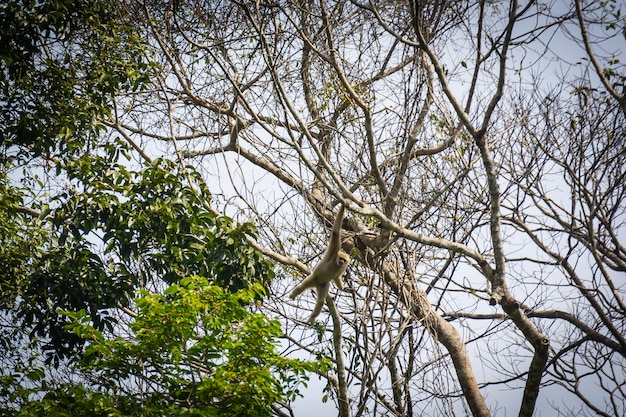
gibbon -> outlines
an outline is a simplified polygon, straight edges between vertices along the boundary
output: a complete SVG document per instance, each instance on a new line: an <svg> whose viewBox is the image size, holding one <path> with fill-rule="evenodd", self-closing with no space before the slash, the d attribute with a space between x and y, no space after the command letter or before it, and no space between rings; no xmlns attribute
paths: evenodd
<svg viewBox="0 0 626 417"><path fill-rule="evenodd" d="M289 296L293 300L305 290L315 288L317 293L317 299L315 307L309 319L309 323L313 323L315 319L320 313L329 290L330 281L334 281L337 286L341 291L344 288L341 277L346 270L350 262L350 256L341 250L341 228L344 211L344 206L342 205L337 214L334 223L328 247L323 258L306 278L298 285L294 289Z"/></svg>

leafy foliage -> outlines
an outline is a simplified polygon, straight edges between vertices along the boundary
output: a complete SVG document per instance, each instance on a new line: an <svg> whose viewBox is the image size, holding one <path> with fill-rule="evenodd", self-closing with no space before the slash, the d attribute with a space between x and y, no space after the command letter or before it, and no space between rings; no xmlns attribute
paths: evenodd
<svg viewBox="0 0 626 417"><path fill-rule="evenodd" d="M24 214L16 210L24 200L26 190L19 189L11 186L6 171L7 166L3 165L0 169L0 291L3 295L0 300L0 307L9 307L19 293L19 289L23 282L27 265L24 260L29 257L34 244L40 243L47 233L43 230L34 228L30 230L25 229Z"/></svg>
<svg viewBox="0 0 626 417"><path fill-rule="evenodd" d="M282 375L284 381L290 381L287 372L301 374L307 366L298 362L284 359L276 352L275 338L282 334L279 323L260 314L250 314L245 306L262 290L257 286L231 293L201 277L191 276L169 287L163 295L142 291L137 301L139 316L130 326L136 337L135 341L119 338L107 341L93 327L80 323L86 316L79 314L72 315L79 321L71 329L92 341L85 352L85 365L100 374L102 385L112 389L122 380L133 376L139 379L147 379L159 389L135 406L158 410L157 415L176 414L195 409L205 415L269 415L273 402L287 399L296 394L292 386L283 386L276 375Z"/></svg>
<svg viewBox="0 0 626 417"><path fill-rule="evenodd" d="M9 1L0 5L0 133L3 162L0 177L0 322L0 415L269 415L274 401L287 402L297 395L299 384L314 365L283 359L277 351L277 339L282 333L278 322L250 311L263 296L273 275L272 264L247 243L256 233L252 223L237 224L211 210L209 189L196 171L162 159L139 166L129 158L129 148L108 136L102 120L110 117L117 91L133 92L148 80L155 65L147 61L137 33L124 20L133 16L119 12L128 5L119 2L62 0L37 2Z"/></svg>
<svg viewBox="0 0 626 417"><path fill-rule="evenodd" d="M31 415L51 410L64 415L74 415L62 410L80 410L96 405L96 414L162 416L171 415L236 416L265 416L271 414L271 405L277 401L288 401L298 394L297 386L307 370L311 370L313 365L283 358L277 353L275 340L281 333L280 324L260 314L251 314L245 306L263 289L257 286L231 293L201 277L192 276L168 287L163 294L141 291L137 299L138 317L129 324L133 337L107 339L92 324L85 311L65 313L74 320L67 328L89 341L82 364L83 370L87 371L100 388L99 393L80 385L65 387L65 391L56 391L22 409L22 414ZM146 392L139 392L139 386L153 387Z"/></svg>
<svg viewBox="0 0 626 417"><path fill-rule="evenodd" d="M231 219L213 214L207 207L208 188L192 168L177 169L173 164L159 160L134 173L117 162L119 148L110 147L104 156L80 158L67 166L68 172L82 185L60 194L42 214L50 231L48 243L33 251L20 274L23 278L16 309L24 327L32 327L31 340L41 337L50 353L47 360L74 359L79 352L82 356L81 369L90 378L91 386L80 384L47 389L37 383L44 371L35 365L22 371L25 383L4 377L5 385L21 387L9 402L23 404L20 415L73 415L93 408L95 415L190 415L268 415L274 401L287 401L297 395L298 384L312 365L284 359L276 351L276 338L282 334L279 323L263 315L250 313L247 306L264 296L266 285L273 276L271 264L247 244L246 238L255 232L251 224L235 225ZM111 311L120 305L137 307L139 315L128 325L133 337L111 337L121 325ZM136 288L142 288L137 299L132 296ZM28 400L34 394L42 398L37 401ZM139 389L143 385L152 387L145 392Z"/></svg>
<svg viewBox="0 0 626 417"><path fill-rule="evenodd" d="M33 335L48 339L45 348L63 358L82 345L82 341L64 329L68 319L57 314L58 309L73 311L86 310L96 329L111 330L116 321L108 309L127 304L135 289L149 286L159 288L162 283L171 284L186 276L199 275L231 291L247 288L252 283L267 283L273 276L270 266L262 256L246 244L247 236L253 236L254 230L251 224L235 226L229 218L217 216L209 211L205 200L208 191L197 174L189 167L176 173L173 164L159 160L138 172L129 172L115 160L119 153L113 150L106 156L86 156L68 164L68 172L82 184L82 190L70 189L57 196L52 203L58 206L50 215L51 238L44 251L33 255L27 283L23 288L19 312L26 326L33 326ZM183 183L183 179L199 184L199 191Z"/></svg>
<svg viewBox="0 0 626 417"><path fill-rule="evenodd" d="M98 117L109 113L112 96L118 89L133 90L146 81L151 68L141 54L137 35L121 22L117 2L64 0L35 2L10 1L0 4L0 95L4 110L0 114L0 134L2 146L20 145L25 155L54 154L65 159L84 149L85 141L97 139L101 127L97 122Z"/></svg>
<svg viewBox="0 0 626 417"><path fill-rule="evenodd" d="M47 239L28 253L20 252L12 257L22 262L2 284L6 288L11 281L19 283L14 293L15 311L22 327L32 329L29 337L34 346L41 339L48 354L46 360L58 366L62 359L73 361L82 356L81 371L88 375L92 385L72 385L48 389L38 383L44 370L35 362L22 369L22 380L6 375L2 382L10 387L20 386L7 403L20 404L23 415L57 414L69 415L94 406L104 415L173 415L197 412L203 415L268 415L274 401L287 401L297 394L297 385L312 365L284 359L276 352L276 340L282 333L278 322L248 311L248 305L260 299L273 276L272 265L246 242L255 232L252 224L235 225L231 219L214 214L208 206L209 191L196 171L188 167L178 168L172 163L160 159L138 171L131 171L118 161L124 147L106 146L98 156L86 155L65 165L75 185L56 196L43 208L36 226L48 230ZM113 313L119 306L137 307L139 315L128 325L133 337L110 337L125 327ZM145 392L139 390L141 380L151 387ZM15 213L16 203L6 205ZM33 393L42 400L31 401ZM125 383L125 390L119 388L120 380Z"/></svg>

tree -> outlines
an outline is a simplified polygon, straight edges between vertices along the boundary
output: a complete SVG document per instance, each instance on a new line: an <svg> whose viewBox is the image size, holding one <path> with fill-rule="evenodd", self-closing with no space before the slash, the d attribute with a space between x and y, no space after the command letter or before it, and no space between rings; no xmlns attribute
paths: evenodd
<svg viewBox="0 0 626 417"><path fill-rule="evenodd" d="M556 3L369 1L200 2L178 1L169 3L127 2L122 7L126 22L151 50L147 55L157 70L140 90L116 93L114 110L101 121L146 161L163 158L197 167L212 193L211 210L256 222L260 234L246 241L277 263L263 311L281 321L290 352L333 361L332 369L321 374L341 416L378 415L455 414L528 416L549 405L562 415L593 412L600 415L623 415L625 335L623 226L624 222L624 70L617 41L625 34L618 2L574 2L570 7ZM310 305L305 301L288 302L287 293L324 248L326 232L339 203L347 206L346 249L354 258L346 278L349 290L327 298L327 310L312 329L304 324ZM565 394L564 403L551 402L552 393ZM503 390L511 397L497 399Z"/></svg>
<svg viewBox="0 0 626 417"><path fill-rule="evenodd" d="M83 191L72 190L55 198L59 205L50 216L38 215L50 219L42 228L51 230L48 241L27 257L28 265L8 277L18 279L18 297L6 305L18 321L17 331L29 331L30 346L37 347L37 338L48 353L46 363L79 365L80 382L64 381L63 385L46 380L46 368L34 357L27 363L18 362L18 372L27 382L14 381L16 373L5 374L5 383L18 387L7 401L6 412L17 407L22 415L40 415L51 410L58 415L70 415L95 408L100 413L162 415L197 413L204 415L269 415L273 406L294 399L304 372L319 368L297 360L284 359L277 351L280 323L248 308L263 297L272 274L271 265L245 241L255 233L250 224L234 225L230 219L208 211L203 200L209 191L192 169L177 171L167 161L157 161L134 174L111 159L81 158L75 179L82 177ZM198 189L180 182L191 181ZM8 348L9 338L2 340Z"/></svg>
<svg viewBox="0 0 626 417"><path fill-rule="evenodd" d="M83 311L65 313L75 320L68 328L85 340L90 341L84 353L82 368L90 384L90 390L81 384L60 387L55 391L45 390L45 396L40 401L27 401L20 411L20 415L39 415L52 409L60 415L75 415L79 410L100 415L155 415L265 416L271 414L272 408L282 402L291 400L298 392L296 387L305 370L315 369L309 365L282 358L276 351L275 341L281 335L279 322L259 313L251 314L246 306L258 296L258 288L254 291L241 290L233 294L219 286L210 284L207 279L196 276L185 278L167 288L163 294L143 291L136 300L138 312L133 321L129 323L131 338L127 336L108 339L94 327L91 318Z"/></svg>
<svg viewBox="0 0 626 417"><path fill-rule="evenodd" d="M112 97L117 90L132 91L147 79L149 65L140 47L140 41L130 29L116 21L118 14L113 2L63 0L59 1L29 2L16 1L4 2L0 9L0 85L3 101L3 111L0 117L0 131L3 147L19 146L26 156L44 154L68 159L83 152L89 140L96 140L101 130L97 122L97 116L110 114Z"/></svg>
<svg viewBox="0 0 626 417"><path fill-rule="evenodd" d="M5 415L80 415L87 411L100 415L169 415L173 414L230 415L267 415L295 398L306 371L321 369L316 364L282 357L278 352L280 323L255 310L273 276L272 264L248 243L257 234L252 223L236 223L210 208L211 193L195 169L161 159L138 164L132 161L128 144L103 133L101 119L110 117L115 91L133 92L152 66L141 61L126 63L128 71L138 71L132 83L109 63L122 56L143 56L144 48L124 38L131 31L116 22L115 2L82 4L76 10L73 3L39 3L31 9L14 2L3 6L1 18L17 17L17 35L3 33L2 43L9 50L2 57L4 82L3 154L6 160L0 173L1 241L2 334L0 414ZM64 49L76 54L69 59L54 60ZM49 86L62 87L55 95L47 95ZM24 55L20 45L30 44Z"/></svg>

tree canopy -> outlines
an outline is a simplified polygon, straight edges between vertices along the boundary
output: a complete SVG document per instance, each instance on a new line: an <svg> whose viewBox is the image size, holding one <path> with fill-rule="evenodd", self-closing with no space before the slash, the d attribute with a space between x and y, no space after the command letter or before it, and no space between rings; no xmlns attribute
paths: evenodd
<svg viewBox="0 0 626 417"><path fill-rule="evenodd" d="M417 1L169 1L67 2L10 1L0 7L0 131L4 161L0 175L0 275L2 316L1 403L4 414L76 413L168 415L311 415L313 390L342 417L368 415L623 415L626 411L625 199L626 193L626 95L623 47L626 31L621 2ZM346 207L343 249L352 255L344 292L333 289L315 325L306 324L315 297L287 298L290 291L324 252L329 228L340 204ZM302 382L313 374L323 382L303 390Z"/></svg>

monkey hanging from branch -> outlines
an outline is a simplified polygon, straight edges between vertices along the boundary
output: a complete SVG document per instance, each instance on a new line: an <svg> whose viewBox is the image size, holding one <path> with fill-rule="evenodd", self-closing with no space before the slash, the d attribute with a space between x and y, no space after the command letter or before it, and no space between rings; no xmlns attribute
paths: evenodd
<svg viewBox="0 0 626 417"><path fill-rule="evenodd" d="M323 258L315 267L309 275L298 285L294 289L290 294L290 298L294 299L304 291L308 289L316 289L317 295L317 299L315 307L309 319L309 323L313 323L315 319L321 312L326 297L329 291L330 282L333 280L339 289L343 290L343 284L341 278L350 263L350 259L349 255L341 250L341 228L344 212L344 207L342 204L336 216L331 234L329 243Z"/></svg>

